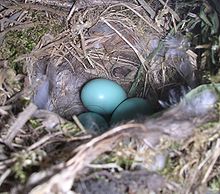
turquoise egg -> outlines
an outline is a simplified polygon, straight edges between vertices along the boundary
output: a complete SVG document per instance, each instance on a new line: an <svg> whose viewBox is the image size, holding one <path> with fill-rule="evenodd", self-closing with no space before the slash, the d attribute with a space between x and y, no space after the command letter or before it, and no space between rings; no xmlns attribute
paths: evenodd
<svg viewBox="0 0 220 194"><path fill-rule="evenodd" d="M146 115L150 115L154 112L153 109L152 105L146 100L142 98L138 98L137 97L133 98L130 98L122 102L115 110L112 115L110 123L113 124L117 123L121 121L126 121L134 119L136 119L140 116Z"/></svg>
<svg viewBox="0 0 220 194"><path fill-rule="evenodd" d="M101 79L96 79L92 80L85 84L85 85L82 89L81 94L81 98L82 102L86 108L90 111L105 115L110 115L119 104L127 98L126 92L124 90L120 85L115 82L114 81L100 78Z"/></svg>
<svg viewBox="0 0 220 194"><path fill-rule="evenodd" d="M78 115L78 118L81 123L84 127L86 129L89 131L94 132L99 132L97 133L101 132L106 131L104 130L108 129L108 125L105 119L100 115L96 113L92 112L86 112L84 113L80 113L82 114Z"/></svg>

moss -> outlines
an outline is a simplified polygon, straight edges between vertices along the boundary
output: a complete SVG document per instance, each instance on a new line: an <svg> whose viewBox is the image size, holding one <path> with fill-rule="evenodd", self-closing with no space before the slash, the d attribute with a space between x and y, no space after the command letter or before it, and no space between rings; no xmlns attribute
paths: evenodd
<svg viewBox="0 0 220 194"><path fill-rule="evenodd" d="M23 65L19 62L15 62L14 60L18 57L24 54L28 54L29 53L35 48L41 37L47 33L50 33L55 35L62 31L63 27L62 25L57 22L53 21L49 22L51 23L39 24L37 25L28 29L26 29L18 31L12 31L7 33L4 40L3 44L0 50L0 55L2 59L10 61L9 62L9 66L13 69L18 73L22 73L23 71Z"/></svg>
<svg viewBox="0 0 220 194"><path fill-rule="evenodd" d="M45 156L45 152L41 150L37 150L28 152L23 151L15 154L16 158L16 161L12 167L12 172L14 173L15 177L19 182L24 183L25 183L28 178L29 178L29 174L33 172L35 167L36 168L39 164L39 163Z"/></svg>
<svg viewBox="0 0 220 194"><path fill-rule="evenodd" d="M3 45L3 49L1 49L2 55L4 59L8 59L10 63L11 68L12 68L17 71L22 70L20 66L19 68L19 63L15 62L13 62L17 57L23 54L26 54L31 52L36 45L37 43L40 39L40 37L48 31L48 27L45 27L41 25L37 25L37 26L26 30L18 31L14 31L10 32L5 36L5 40Z"/></svg>
<svg viewBox="0 0 220 194"><path fill-rule="evenodd" d="M126 170L129 170L131 167L134 161L134 158L130 157L126 157L120 156L121 157L117 157L115 162L121 167Z"/></svg>
<svg viewBox="0 0 220 194"><path fill-rule="evenodd" d="M78 128L74 123L67 121L65 123L61 124L61 128L65 135L68 136L73 136L79 134L77 133L81 133L81 129Z"/></svg>
<svg viewBox="0 0 220 194"><path fill-rule="evenodd" d="M131 167L134 161L134 157L130 155L118 155L117 153L113 152L107 152L104 154L100 155L97 159L93 161L93 164L105 164L114 163L121 167L122 168L126 170L132 169L131 168Z"/></svg>
<svg viewBox="0 0 220 194"><path fill-rule="evenodd" d="M164 169L160 171L161 174L166 176L167 175L171 174L173 172L174 168L172 163L173 163L171 159L169 158L168 157L167 162L165 168L162 168Z"/></svg>
<svg viewBox="0 0 220 194"><path fill-rule="evenodd" d="M219 191L220 185L220 177L218 176L216 176L216 177L210 180L208 184L211 190L215 191Z"/></svg>
<svg viewBox="0 0 220 194"><path fill-rule="evenodd" d="M36 128L40 126L41 124L38 120L34 119L30 119L28 122L32 125L30 126L35 129Z"/></svg>
<svg viewBox="0 0 220 194"><path fill-rule="evenodd" d="M201 131L213 128L217 125L215 124L218 124L218 122L208 122L206 123L200 127L199 127Z"/></svg>
<svg viewBox="0 0 220 194"><path fill-rule="evenodd" d="M23 166L22 166L21 162L17 161L13 167L12 170L15 174L15 178L17 179L22 183L24 183L27 179L27 173L23 170Z"/></svg>

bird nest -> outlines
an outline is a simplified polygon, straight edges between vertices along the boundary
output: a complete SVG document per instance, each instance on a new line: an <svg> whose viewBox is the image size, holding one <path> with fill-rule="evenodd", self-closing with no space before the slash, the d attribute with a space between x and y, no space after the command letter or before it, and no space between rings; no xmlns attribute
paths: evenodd
<svg viewBox="0 0 220 194"><path fill-rule="evenodd" d="M152 19L150 14L156 14L149 5L149 12L136 4L128 2L123 2L107 6L103 2L100 6L95 5L85 6L82 10L77 3L71 10L80 9L68 18L69 28L57 37L52 37L46 34L28 58L27 63L31 85L35 85L34 92L34 102L40 107L57 113L64 117L69 118L82 112L85 111L80 100L80 89L87 81L96 78L106 78L117 82L123 87L130 97L136 96L146 98L156 107L158 107L158 99L160 99L165 86L174 86L187 83L191 88L194 83L193 77L194 69L192 64L186 51L188 48L188 40L183 36L179 34L165 37L167 31L159 22ZM161 43L162 37L164 41Z"/></svg>
<svg viewBox="0 0 220 194"><path fill-rule="evenodd" d="M14 53L0 61L0 68L5 67L4 71L0 71L0 105L0 151L0 192L25 193L37 194L42 193L111 193L115 194L128 193L189 193L194 192L207 193L211 189L219 188L219 149L220 145L219 136L219 84L202 85L192 90L178 104L175 96L180 96L197 85L196 65L196 54L190 50L189 27L196 22L209 29L210 23L204 25L204 20L189 11L187 5L181 10L181 1L176 8L172 0L165 4L162 0L152 1L115 0L110 2L106 0L95 0L77 1L73 4L64 0L32 1L10 1L4 0L0 4L0 13L6 17L2 22L6 27L0 34L0 39L5 36L5 42L9 41L6 35L13 36L17 34L22 43L18 42L17 47L22 50L21 44L26 44L25 49L31 47L28 53L22 53L11 60ZM109 130L101 134L91 134L83 129L75 116L85 111L80 99L80 92L83 85L90 80L99 77L116 81L124 88L129 97L138 96L149 100L153 106L159 108L169 106L173 103L176 105L138 121L130 121L109 127ZM190 5L190 10L202 9L200 2L195 1L195 5ZM33 38L39 34L36 45L24 36ZM10 49L15 51L14 41L9 39ZM18 32L24 27L29 28L21 34ZM208 3L203 3L205 12ZM48 23L49 29L44 30ZM207 56L205 50L202 56ZM18 74L24 71L23 76ZM8 64L14 65L12 69ZM42 31L41 25L45 26Z"/></svg>

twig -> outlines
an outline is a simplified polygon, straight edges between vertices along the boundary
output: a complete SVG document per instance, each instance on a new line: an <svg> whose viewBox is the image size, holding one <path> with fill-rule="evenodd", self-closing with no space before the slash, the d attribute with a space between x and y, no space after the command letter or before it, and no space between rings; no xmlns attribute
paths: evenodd
<svg viewBox="0 0 220 194"><path fill-rule="evenodd" d="M66 8L70 8L72 4L64 1L50 0L26 0L26 2L39 3L43 5L49 5Z"/></svg>
<svg viewBox="0 0 220 194"><path fill-rule="evenodd" d="M144 58L140 53L127 39L116 29L104 18L102 17L100 18L101 20L102 21L112 29L126 42L134 51L138 57L143 66L145 70L146 72L147 70L145 66L145 60Z"/></svg>
<svg viewBox="0 0 220 194"><path fill-rule="evenodd" d="M10 175L11 171L11 169L7 169L0 177L0 186L1 186L5 179Z"/></svg>
<svg viewBox="0 0 220 194"><path fill-rule="evenodd" d="M202 184L206 183L209 175L210 175L211 171L212 171L213 167L220 155L220 139L218 139L216 145L214 149L214 152L212 156L212 161L202 181Z"/></svg>
<svg viewBox="0 0 220 194"><path fill-rule="evenodd" d="M122 168L118 165L114 163L110 163L106 164L88 164L87 166L91 168L98 169L107 169L114 168L118 170L119 171L123 171L123 168Z"/></svg>
<svg viewBox="0 0 220 194"><path fill-rule="evenodd" d="M27 150L30 151L35 149L40 146L46 142L49 143L47 141L59 135L61 135L64 133L60 131L59 132L52 134L47 135L40 139L40 140L33 144L29 147L28 148Z"/></svg>
<svg viewBox="0 0 220 194"><path fill-rule="evenodd" d="M45 5L34 4L28 3L18 3L20 4L9 6L6 7L9 9L16 10L20 9L18 10L24 9L22 10L26 9L28 10L30 9L40 11L45 11L49 12L53 14L60 15L58 16L65 17L67 15L66 12L57 10L53 8L45 6Z"/></svg>
<svg viewBox="0 0 220 194"><path fill-rule="evenodd" d="M41 48L37 50L32 51L30 54L24 54L15 59L14 62L17 62L25 59L31 57L35 56L35 57L39 55L48 55L48 51L50 48L55 46L56 45L60 44L64 42L65 39L66 41L67 36L63 37L59 38L61 39L54 40L54 41L49 43Z"/></svg>
<svg viewBox="0 0 220 194"><path fill-rule="evenodd" d="M9 110L13 107L9 105L7 106L1 106L0 109L0 115L8 115L7 109L8 110Z"/></svg>
<svg viewBox="0 0 220 194"><path fill-rule="evenodd" d="M67 23L68 24L74 13L76 9L75 2L72 6L70 11L68 15L66 20L68 21L66 21Z"/></svg>
<svg viewBox="0 0 220 194"><path fill-rule="evenodd" d="M85 44L85 39L83 35L83 32L81 31L79 32L80 36L82 49L83 50L84 56L92 67L93 68L95 68L93 63L91 59L88 57Z"/></svg>
<svg viewBox="0 0 220 194"><path fill-rule="evenodd" d="M180 21L180 18L177 13L170 8L167 4L167 2L165 3L164 1L160 0L159 1L164 7L165 9L165 6L168 10L174 17L177 21Z"/></svg>
<svg viewBox="0 0 220 194"><path fill-rule="evenodd" d="M86 131L84 127L79 120L75 114L73 117L73 119L78 127L85 133L86 133Z"/></svg>
<svg viewBox="0 0 220 194"><path fill-rule="evenodd" d="M154 18L155 16L155 11L150 7L148 3L145 2L147 1L142 0L138 0L138 1L140 4L144 9L146 11L150 14L151 18Z"/></svg>
<svg viewBox="0 0 220 194"><path fill-rule="evenodd" d="M126 4L122 3L122 5L126 7L132 11L133 12L144 21L150 26L148 27L150 27L159 33L162 33L164 31L159 27L154 24L155 23L152 24L153 21L147 16L144 16L150 19L148 20L150 21L147 20L140 14L135 10Z"/></svg>
<svg viewBox="0 0 220 194"><path fill-rule="evenodd" d="M66 163L67 166L72 165L75 163L76 163L76 158L81 156L82 155L89 154L87 153L90 148L95 150L96 148L97 150L96 145L103 141L103 143L106 139L106 141L111 141L111 139L115 139L119 138L120 134L119 133L123 134L122 131L125 131L131 129L137 128L143 131L146 131L146 129L144 125L143 124L135 123L128 123L130 124L126 124L116 127L113 129L93 139L87 143L81 146L80 146L73 151L78 151L77 155L75 156ZM103 150L107 150L110 149L106 147L105 149L104 147L102 151L100 150L98 150L98 152L103 151L104 152ZM113 142L115 142L114 140ZM108 139L109 137L109 140Z"/></svg>
<svg viewBox="0 0 220 194"><path fill-rule="evenodd" d="M5 170L5 168L6 168L17 160L16 159L15 157L11 158L6 160L0 161L0 170Z"/></svg>
<svg viewBox="0 0 220 194"><path fill-rule="evenodd" d="M19 132L20 130L24 125L31 117L36 110L37 110L37 106L35 104L31 103L24 109L24 111L19 114L18 117L11 127L9 128L8 133L4 139L6 144L9 145L11 145L11 143L14 138Z"/></svg>
<svg viewBox="0 0 220 194"><path fill-rule="evenodd" d="M77 136L71 137L66 140L66 142L76 141L83 140L91 139L92 137L93 136L89 134L87 135L81 136Z"/></svg>

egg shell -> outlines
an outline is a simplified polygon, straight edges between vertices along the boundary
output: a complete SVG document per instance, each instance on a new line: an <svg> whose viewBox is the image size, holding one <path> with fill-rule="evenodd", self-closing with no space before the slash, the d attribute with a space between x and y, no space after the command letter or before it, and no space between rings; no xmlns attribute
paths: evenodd
<svg viewBox="0 0 220 194"><path fill-rule="evenodd" d="M78 115L78 118L81 123L84 127L86 129L89 131L94 132L99 132L97 133L105 131L108 127L108 125L105 119L100 115L96 113L92 112L86 112L84 113L80 113L82 114Z"/></svg>
<svg viewBox="0 0 220 194"><path fill-rule="evenodd" d="M126 92L124 90L120 85L115 82L114 81L100 78L99 79L95 79L90 81L83 86L81 93L81 99L84 106L90 111L105 115L110 115L119 104L127 98Z"/></svg>
<svg viewBox="0 0 220 194"><path fill-rule="evenodd" d="M154 112L153 109L152 105L146 100L142 98L138 98L134 97L136 98L130 98L122 102L115 110L112 115L110 123L113 124L123 121L126 121L138 118L138 116L145 115L150 115Z"/></svg>

